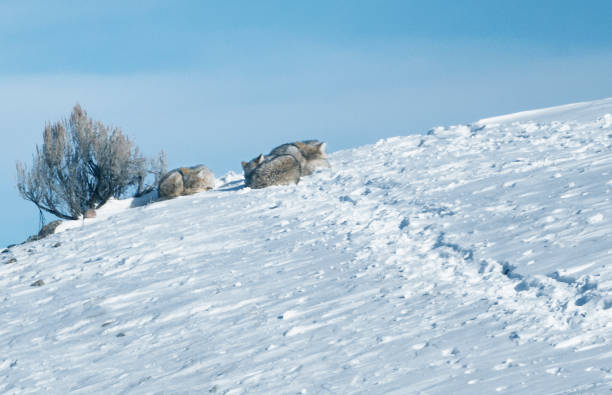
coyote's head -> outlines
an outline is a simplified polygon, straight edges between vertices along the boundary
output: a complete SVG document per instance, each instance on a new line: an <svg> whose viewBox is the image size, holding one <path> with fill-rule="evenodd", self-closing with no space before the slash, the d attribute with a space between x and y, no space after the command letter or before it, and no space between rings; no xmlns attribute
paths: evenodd
<svg viewBox="0 0 612 395"><path fill-rule="evenodd" d="M322 158L326 158L326 151L325 153L326 146L326 142L319 142L316 140L309 140L301 142L296 142L295 145L301 152L304 157L308 160Z"/></svg>
<svg viewBox="0 0 612 395"><path fill-rule="evenodd" d="M258 157L248 162L241 162L245 177L252 173L256 167L260 165L264 160L264 155L260 154Z"/></svg>

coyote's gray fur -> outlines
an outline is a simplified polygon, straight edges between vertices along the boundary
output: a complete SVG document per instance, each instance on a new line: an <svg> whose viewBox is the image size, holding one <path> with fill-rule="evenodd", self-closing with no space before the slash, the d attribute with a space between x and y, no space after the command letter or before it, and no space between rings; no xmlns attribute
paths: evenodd
<svg viewBox="0 0 612 395"><path fill-rule="evenodd" d="M171 171L165 174L160 181L158 188L159 199L168 199L184 195L188 195L213 189L215 181L213 173L204 165L198 165L191 167L182 167Z"/></svg>
<svg viewBox="0 0 612 395"><path fill-rule="evenodd" d="M269 156L290 155L296 158L300 164L302 170L301 175L303 176L312 174L317 168L329 168L330 166L325 152L326 144L325 142L320 142L317 140L306 140L306 141L284 144L275 148L270 152Z"/></svg>
<svg viewBox="0 0 612 395"><path fill-rule="evenodd" d="M293 155L278 155L266 157L262 154L249 162L242 162L246 186L256 189L263 188L274 185L281 185L298 184L301 173L301 167L299 162Z"/></svg>

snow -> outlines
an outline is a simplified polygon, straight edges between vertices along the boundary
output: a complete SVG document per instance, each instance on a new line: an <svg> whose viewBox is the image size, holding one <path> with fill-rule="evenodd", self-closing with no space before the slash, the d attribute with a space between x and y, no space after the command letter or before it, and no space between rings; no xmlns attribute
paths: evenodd
<svg viewBox="0 0 612 395"><path fill-rule="evenodd" d="M603 393L612 387L612 162L612 98L486 119L473 124L436 128L424 135L388 138L372 145L330 154L331 168L302 179L298 185L254 190L242 187L242 176L231 173L220 179L214 191L162 202L112 201L98 212L97 218L65 223L48 239L15 247L0 255L0 393L9 393L377 393L473 394L478 393ZM43 286L30 286L41 279Z"/></svg>
<svg viewBox="0 0 612 395"><path fill-rule="evenodd" d="M596 120L602 127L609 128L612 124L612 98L608 98L600 100L588 102L582 102L547 108L527 111L483 119L475 123L478 125L491 125L516 122L533 122L552 123L557 124L570 121L571 122L590 123ZM571 125L564 125L567 127Z"/></svg>

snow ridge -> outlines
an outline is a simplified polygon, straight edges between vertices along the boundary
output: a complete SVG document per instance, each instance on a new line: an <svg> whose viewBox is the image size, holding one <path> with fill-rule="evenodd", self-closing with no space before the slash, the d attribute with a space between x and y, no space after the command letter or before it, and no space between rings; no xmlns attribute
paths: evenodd
<svg viewBox="0 0 612 395"><path fill-rule="evenodd" d="M389 138L372 145L330 154L331 170L320 171L293 186L252 190L241 187L241 176L229 173L214 191L128 209L130 202L114 202L95 219L62 225L64 231L47 239L14 248L0 257L0 318L0 393L42 392L217 393L533 393L604 392L612 386L612 204L612 99L596 102L480 121L474 124L435 128L425 135ZM44 280L43 287L30 286L35 280Z"/></svg>

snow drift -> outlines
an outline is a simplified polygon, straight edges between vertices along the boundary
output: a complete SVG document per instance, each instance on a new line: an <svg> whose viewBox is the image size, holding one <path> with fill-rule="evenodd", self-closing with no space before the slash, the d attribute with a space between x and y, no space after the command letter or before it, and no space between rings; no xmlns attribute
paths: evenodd
<svg viewBox="0 0 612 395"><path fill-rule="evenodd" d="M0 256L0 392L9 393L378 393L553 393L609 391L612 378L612 99L483 119L471 125L436 128L423 135L389 138L372 145L330 154L332 168L302 179L298 185L254 190L241 187L243 177L229 173L214 191L129 209L130 201L114 201L98 212L98 219L62 224L63 231L44 240L14 247Z"/></svg>

